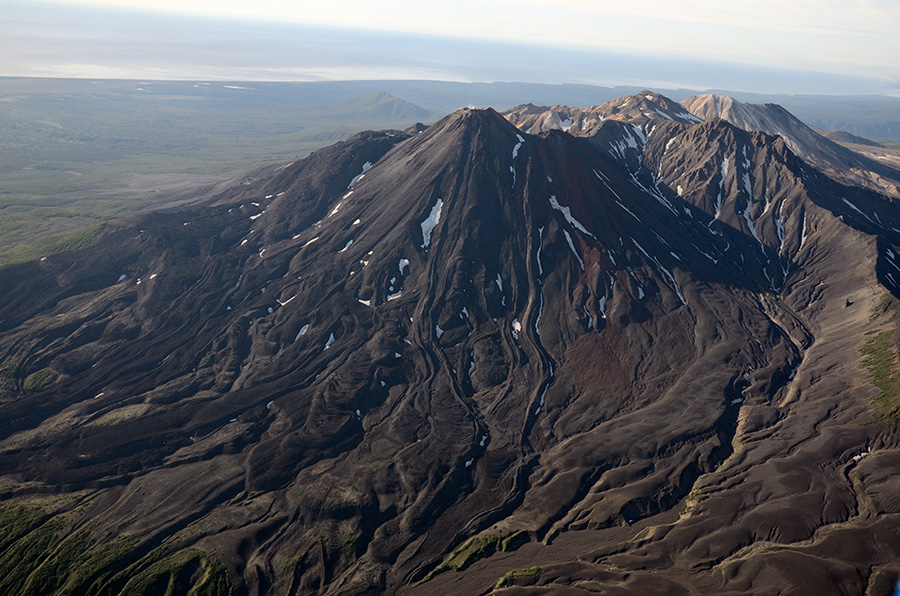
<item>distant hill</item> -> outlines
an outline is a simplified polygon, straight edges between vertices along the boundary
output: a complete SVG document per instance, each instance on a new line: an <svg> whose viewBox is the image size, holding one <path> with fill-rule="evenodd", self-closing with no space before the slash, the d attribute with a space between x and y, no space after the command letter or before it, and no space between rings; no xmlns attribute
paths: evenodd
<svg viewBox="0 0 900 596"><path fill-rule="evenodd" d="M322 111L319 115L324 118L332 119L344 122L362 120L375 124L382 124L414 121L419 120L426 121L431 120L435 117L430 111L407 101L394 97L384 92L378 91L366 95L335 104L323 106Z"/></svg>
<svg viewBox="0 0 900 596"><path fill-rule="evenodd" d="M837 143L844 143L877 147L883 148L885 146L869 139L852 134L842 130L822 130L824 131L819 131L821 135Z"/></svg>

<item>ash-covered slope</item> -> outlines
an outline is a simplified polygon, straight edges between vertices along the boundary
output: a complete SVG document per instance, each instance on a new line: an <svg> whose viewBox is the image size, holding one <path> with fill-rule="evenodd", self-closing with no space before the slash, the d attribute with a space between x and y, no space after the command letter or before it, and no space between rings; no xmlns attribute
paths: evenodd
<svg viewBox="0 0 900 596"><path fill-rule="evenodd" d="M894 333L890 312L900 279L900 214L888 198L835 183L795 157L779 138L742 131L720 120L699 124L647 109L591 122L577 137L559 130L528 136L490 109L457 111L424 131L365 133L295 163L256 172L203 207L124 223L88 249L0 271L0 348L4 370L0 455L5 500L0 583L10 593L145 593L165 584L247 594L486 593L505 581L536 593L566 593L585 581L624 593L808 593L810 578L861 593L889 582L897 556L896 437L883 425L864 426L897 396L873 405L859 350L868 339Z"/></svg>
<svg viewBox="0 0 900 596"><path fill-rule="evenodd" d="M773 104L751 104L740 102L728 96L706 94L687 98L680 103L693 114L705 120L721 118L744 130L763 132L783 138L793 152L808 162L846 184L861 186L896 197L900 197L900 172L856 153L815 132L779 105Z"/></svg>

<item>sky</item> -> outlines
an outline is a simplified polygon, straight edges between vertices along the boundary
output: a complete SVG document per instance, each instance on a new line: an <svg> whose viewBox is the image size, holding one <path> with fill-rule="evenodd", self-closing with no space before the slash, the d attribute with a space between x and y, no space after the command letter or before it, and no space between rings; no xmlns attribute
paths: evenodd
<svg viewBox="0 0 900 596"><path fill-rule="evenodd" d="M418 79L643 85L661 88L728 89L763 92L852 94L898 92L900 84L900 0L810 0L778 1L644 0L640 2L593 0L335 0L320 2L280 0L27 0L0 0L0 76L70 76L75 77L232 80L283 80Z"/></svg>

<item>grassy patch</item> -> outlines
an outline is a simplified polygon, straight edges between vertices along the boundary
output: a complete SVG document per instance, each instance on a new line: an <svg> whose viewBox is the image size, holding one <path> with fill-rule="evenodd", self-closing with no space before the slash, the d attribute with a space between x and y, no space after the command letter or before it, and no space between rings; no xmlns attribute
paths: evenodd
<svg viewBox="0 0 900 596"><path fill-rule="evenodd" d="M891 313L891 321L896 315L896 306L890 293L884 293L878 303L878 304L873 307L871 317L873 320L889 312Z"/></svg>
<svg viewBox="0 0 900 596"><path fill-rule="evenodd" d="M134 550L138 544L137 538L122 538L106 544L94 545L89 530L85 529L66 535L66 516L54 516L40 508L17 505L0 506L0 593L21 596L74 596L78 595L109 596L157 594L164 596L232 596L233 590L227 570L214 555L192 548L167 557L163 549L158 549L134 563Z"/></svg>
<svg viewBox="0 0 900 596"><path fill-rule="evenodd" d="M501 588L512 583L513 580L517 578L534 578L541 574L541 569L538 565L534 567L518 569L507 572L504 576L499 579L496 585L497 588Z"/></svg>
<svg viewBox="0 0 900 596"><path fill-rule="evenodd" d="M11 505L0 508L0 553L4 552L8 546L40 525L49 518L49 514L39 507L30 507L19 505Z"/></svg>
<svg viewBox="0 0 900 596"><path fill-rule="evenodd" d="M510 552L515 550L530 540L530 536L526 530L521 530L503 539L501 543L500 550L504 552Z"/></svg>
<svg viewBox="0 0 900 596"><path fill-rule="evenodd" d="M341 550L342 558L346 560L350 560L354 558L356 554L356 548L357 536L349 532L343 535L342 539Z"/></svg>
<svg viewBox="0 0 900 596"><path fill-rule="evenodd" d="M57 380L58 374L50 368L45 368L29 375L25 380L23 386L26 391L38 391L51 385Z"/></svg>
<svg viewBox="0 0 900 596"><path fill-rule="evenodd" d="M863 365L869 372L869 378L881 393L873 399L874 410L872 423L889 426L893 433L900 425L900 363L898 359L897 346L894 339L895 332L889 329L881 331L869 338L860 350L863 356Z"/></svg>
<svg viewBox="0 0 900 596"><path fill-rule="evenodd" d="M42 237L29 241L18 242L5 246L0 246L0 266L24 262L40 258L52 254L84 247L94 241L101 233L105 225L100 222L96 222L82 228L66 233Z"/></svg>
<svg viewBox="0 0 900 596"><path fill-rule="evenodd" d="M115 563L127 555L137 544L137 539L123 539L92 548L88 530L83 530L63 538L65 524L57 518L53 518L41 509L18 506L3 509L0 513L0 549L0 593L27 596L40 596L46 594L67 596L84 593L93 584L101 582L115 571Z"/></svg>
<svg viewBox="0 0 900 596"><path fill-rule="evenodd" d="M457 571L464 569L473 562L481 558L494 553L501 541L501 536L497 535L487 535L489 536L477 537L471 539L451 553L447 560L443 563L439 569L450 569Z"/></svg>
<svg viewBox="0 0 900 596"><path fill-rule="evenodd" d="M302 556L294 556L284 560L282 564L281 568L284 573L291 573L299 564L302 559Z"/></svg>
<svg viewBox="0 0 900 596"><path fill-rule="evenodd" d="M685 506L680 515L684 515L693 511L699 506L700 497L702 496L702 490L698 488L694 488L689 494L685 500Z"/></svg>
<svg viewBox="0 0 900 596"><path fill-rule="evenodd" d="M4 519L4 547L0 557L0 594L19 594L26 593L24 589L31 576L49 557L59 542L58 534L62 529L62 524L55 520L34 523L33 519L18 526Z"/></svg>
<svg viewBox="0 0 900 596"><path fill-rule="evenodd" d="M189 549L175 554L155 563L131 578L121 592L122 596L142 596L148 594L158 594L162 596L173 596L183 594L190 596L230 596L233 592L233 587L228 578L227 570L214 555L195 549Z"/></svg>

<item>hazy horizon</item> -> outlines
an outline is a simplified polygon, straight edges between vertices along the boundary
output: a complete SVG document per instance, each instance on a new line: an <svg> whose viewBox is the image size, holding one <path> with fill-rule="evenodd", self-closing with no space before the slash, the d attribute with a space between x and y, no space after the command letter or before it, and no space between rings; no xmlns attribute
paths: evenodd
<svg viewBox="0 0 900 596"><path fill-rule="evenodd" d="M422 32L388 30L374 20L371 28L362 29L358 18L345 19L353 27L339 27L330 22L301 22L287 15L282 23L272 23L270 11L260 9L259 18L242 20L227 1L218 12L203 14L203 3L188 4L195 13L177 12L164 2L155 12L133 0L130 10L76 3L16 2L2 0L0 6L7 17L0 21L0 32L7 50L0 58L0 76L168 80L299 81L420 79L465 82L508 82L643 86L658 89L719 89L763 93L848 95L894 93L900 89L895 71L874 61L871 68L836 63L832 72L821 71L822 64L811 64L807 51L797 59L772 60L763 54L737 62L731 50L716 58L707 51L674 52L663 38L647 49L623 45L589 45L578 36L584 27L574 27L571 43L563 46L555 36L537 37L534 28L522 31L522 41L513 41L502 26L495 39L461 36L455 16L440 36L423 23ZM665 22L689 31L703 25L711 38L696 36L683 45L701 49L738 25L709 18L688 22L664 15L653 27ZM579 7L577 0L529 3L522 10L530 14L549 5L561 10ZM891 48L898 43L895 35L876 42ZM612 11L610 15L628 24L633 16ZM483 23L472 16L474 33L480 33ZM515 5L494 1L509 11L518 10ZM586 20L596 19L597 13L587 9ZM554 33L558 24L547 23L547 30ZM851 41L860 32L847 31ZM735 48L745 42L734 39ZM509 18L519 23L521 16ZM396 27L403 29L404 18Z"/></svg>

